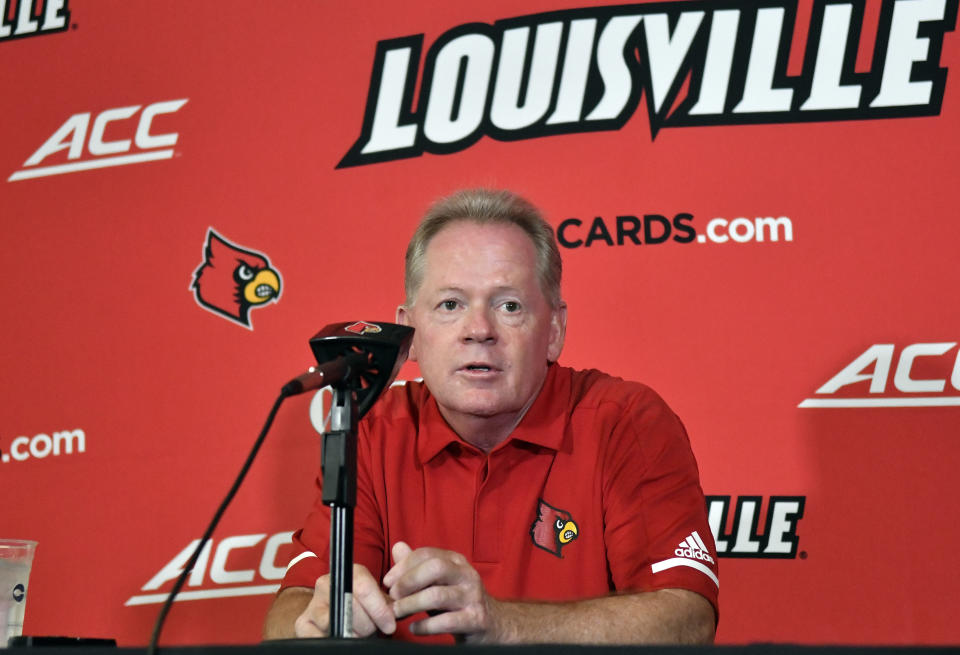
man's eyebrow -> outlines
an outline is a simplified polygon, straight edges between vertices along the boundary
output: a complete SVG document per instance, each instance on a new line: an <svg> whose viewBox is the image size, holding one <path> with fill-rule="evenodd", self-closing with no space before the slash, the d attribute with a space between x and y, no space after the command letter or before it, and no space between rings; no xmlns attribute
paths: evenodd
<svg viewBox="0 0 960 655"><path fill-rule="evenodd" d="M442 287L435 290L436 295L437 294L458 293L462 294L466 292L463 288L452 286Z"/></svg>
<svg viewBox="0 0 960 655"><path fill-rule="evenodd" d="M437 295L441 295L450 293L467 295L468 291L464 288L455 286L447 286L436 289L433 293ZM505 293L516 294L520 294L521 290L517 287L506 285L494 287L488 291L493 295Z"/></svg>

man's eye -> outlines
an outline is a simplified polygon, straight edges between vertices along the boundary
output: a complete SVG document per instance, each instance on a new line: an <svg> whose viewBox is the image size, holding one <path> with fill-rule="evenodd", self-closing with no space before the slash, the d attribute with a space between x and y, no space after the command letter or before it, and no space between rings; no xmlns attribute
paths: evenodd
<svg viewBox="0 0 960 655"><path fill-rule="evenodd" d="M440 308L447 311L452 311L457 308L458 304L456 300L445 300L440 303Z"/></svg>
<svg viewBox="0 0 960 655"><path fill-rule="evenodd" d="M520 310L520 304L515 301L508 301L502 304L505 311L511 313L516 312Z"/></svg>

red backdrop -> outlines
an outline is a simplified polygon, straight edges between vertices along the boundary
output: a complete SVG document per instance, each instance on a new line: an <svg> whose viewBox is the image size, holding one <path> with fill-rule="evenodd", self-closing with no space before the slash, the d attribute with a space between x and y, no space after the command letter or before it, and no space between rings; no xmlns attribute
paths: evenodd
<svg viewBox="0 0 960 655"><path fill-rule="evenodd" d="M959 167L956 0L664 2L607 7L595 2L367 3L361 6L322 1L204 3L41 0L11 4L0 20L3 320L0 420L0 536L38 540L24 628L31 634L116 637L123 645L145 644L162 596L230 484L282 383L312 363L307 340L324 324L354 319L392 320L401 295L402 250L420 214L435 197L464 186L510 187L541 206L562 239L570 319L563 364L600 369L651 384L672 404L689 429L722 552L720 642L955 643L958 573L950 547L960 539L954 490L960 396L955 191ZM311 502L319 446L309 413L320 401L305 396L286 403L259 458L167 624L163 643L253 643L285 560L287 534L299 526ZM192 289L211 229L274 272L279 294L240 317L231 295Z"/></svg>

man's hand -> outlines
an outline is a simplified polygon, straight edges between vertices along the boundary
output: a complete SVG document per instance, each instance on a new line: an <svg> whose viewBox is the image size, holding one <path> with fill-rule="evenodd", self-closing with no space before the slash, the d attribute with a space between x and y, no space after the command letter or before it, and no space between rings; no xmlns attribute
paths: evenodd
<svg viewBox="0 0 960 655"><path fill-rule="evenodd" d="M386 634L392 634L396 628L396 623L391 605L392 599L384 594L379 585L367 568L359 564L353 564L353 634L357 637L368 637L378 630ZM330 575L326 574L317 579L312 597L306 608L295 620L294 629L296 637L328 637L330 633L329 618Z"/></svg>
<svg viewBox="0 0 960 655"><path fill-rule="evenodd" d="M420 548L414 551L405 542L398 542L393 546L392 553L395 564L385 576L383 581L393 601L392 610L397 619L422 611L431 615L426 619L411 624L410 629L415 634L432 634L451 633L472 642L496 641L496 618L498 603L487 594L479 575L463 555L457 552L435 548Z"/></svg>
<svg viewBox="0 0 960 655"><path fill-rule="evenodd" d="M435 548L412 549L402 541L391 549L395 564L382 580L389 593L388 597L363 565L354 565L354 633L363 638L378 630L389 635L396 631L396 620L424 610L430 616L409 626L414 634L450 634L467 642L500 643L686 644L711 643L715 633L714 610L708 601L697 593L681 589L665 589L557 603L499 601L488 595L478 573L461 553ZM267 639L286 638L292 622L297 637L325 637L329 635L329 575L318 579L314 589L290 587L279 594L269 614L264 635Z"/></svg>

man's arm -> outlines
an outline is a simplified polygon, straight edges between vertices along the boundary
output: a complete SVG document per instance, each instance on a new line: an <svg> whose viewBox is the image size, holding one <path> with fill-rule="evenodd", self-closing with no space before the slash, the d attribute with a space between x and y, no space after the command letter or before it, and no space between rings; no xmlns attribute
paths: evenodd
<svg viewBox="0 0 960 655"><path fill-rule="evenodd" d="M494 601L490 635L476 640L492 640L498 643L531 643L648 644L708 644L713 642L715 627L714 610L707 600L695 592L679 589L666 589L657 591L630 594L563 603L519 603Z"/></svg>
<svg viewBox="0 0 960 655"><path fill-rule="evenodd" d="M653 643L687 644L712 642L715 630L715 618L712 605L701 595L684 589L667 589L651 592L641 592L563 603L537 603L498 601L487 594L478 573L460 553L425 547L414 551L403 542L394 545L393 553L396 564L385 576L384 583L394 600L393 610L398 619L424 610L434 615L412 625L410 630L416 634L450 633L463 636L468 642L491 643L523 643L546 642L628 644Z"/></svg>
<svg viewBox="0 0 960 655"><path fill-rule="evenodd" d="M263 639L275 639L321 637L329 637L329 622L330 574L319 577L313 589L305 587L290 587L279 593L268 611L263 631ZM391 605L391 599L385 595L367 568L354 563L352 580L353 614L353 633L359 637L368 637L378 630L386 634L392 634L397 627Z"/></svg>
<svg viewBox="0 0 960 655"><path fill-rule="evenodd" d="M314 590L306 587L291 587L281 591L274 599L266 616L262 635L264 639L285 639L297 637L295 626L297 619L306 609L314 595Z"/></svg>

